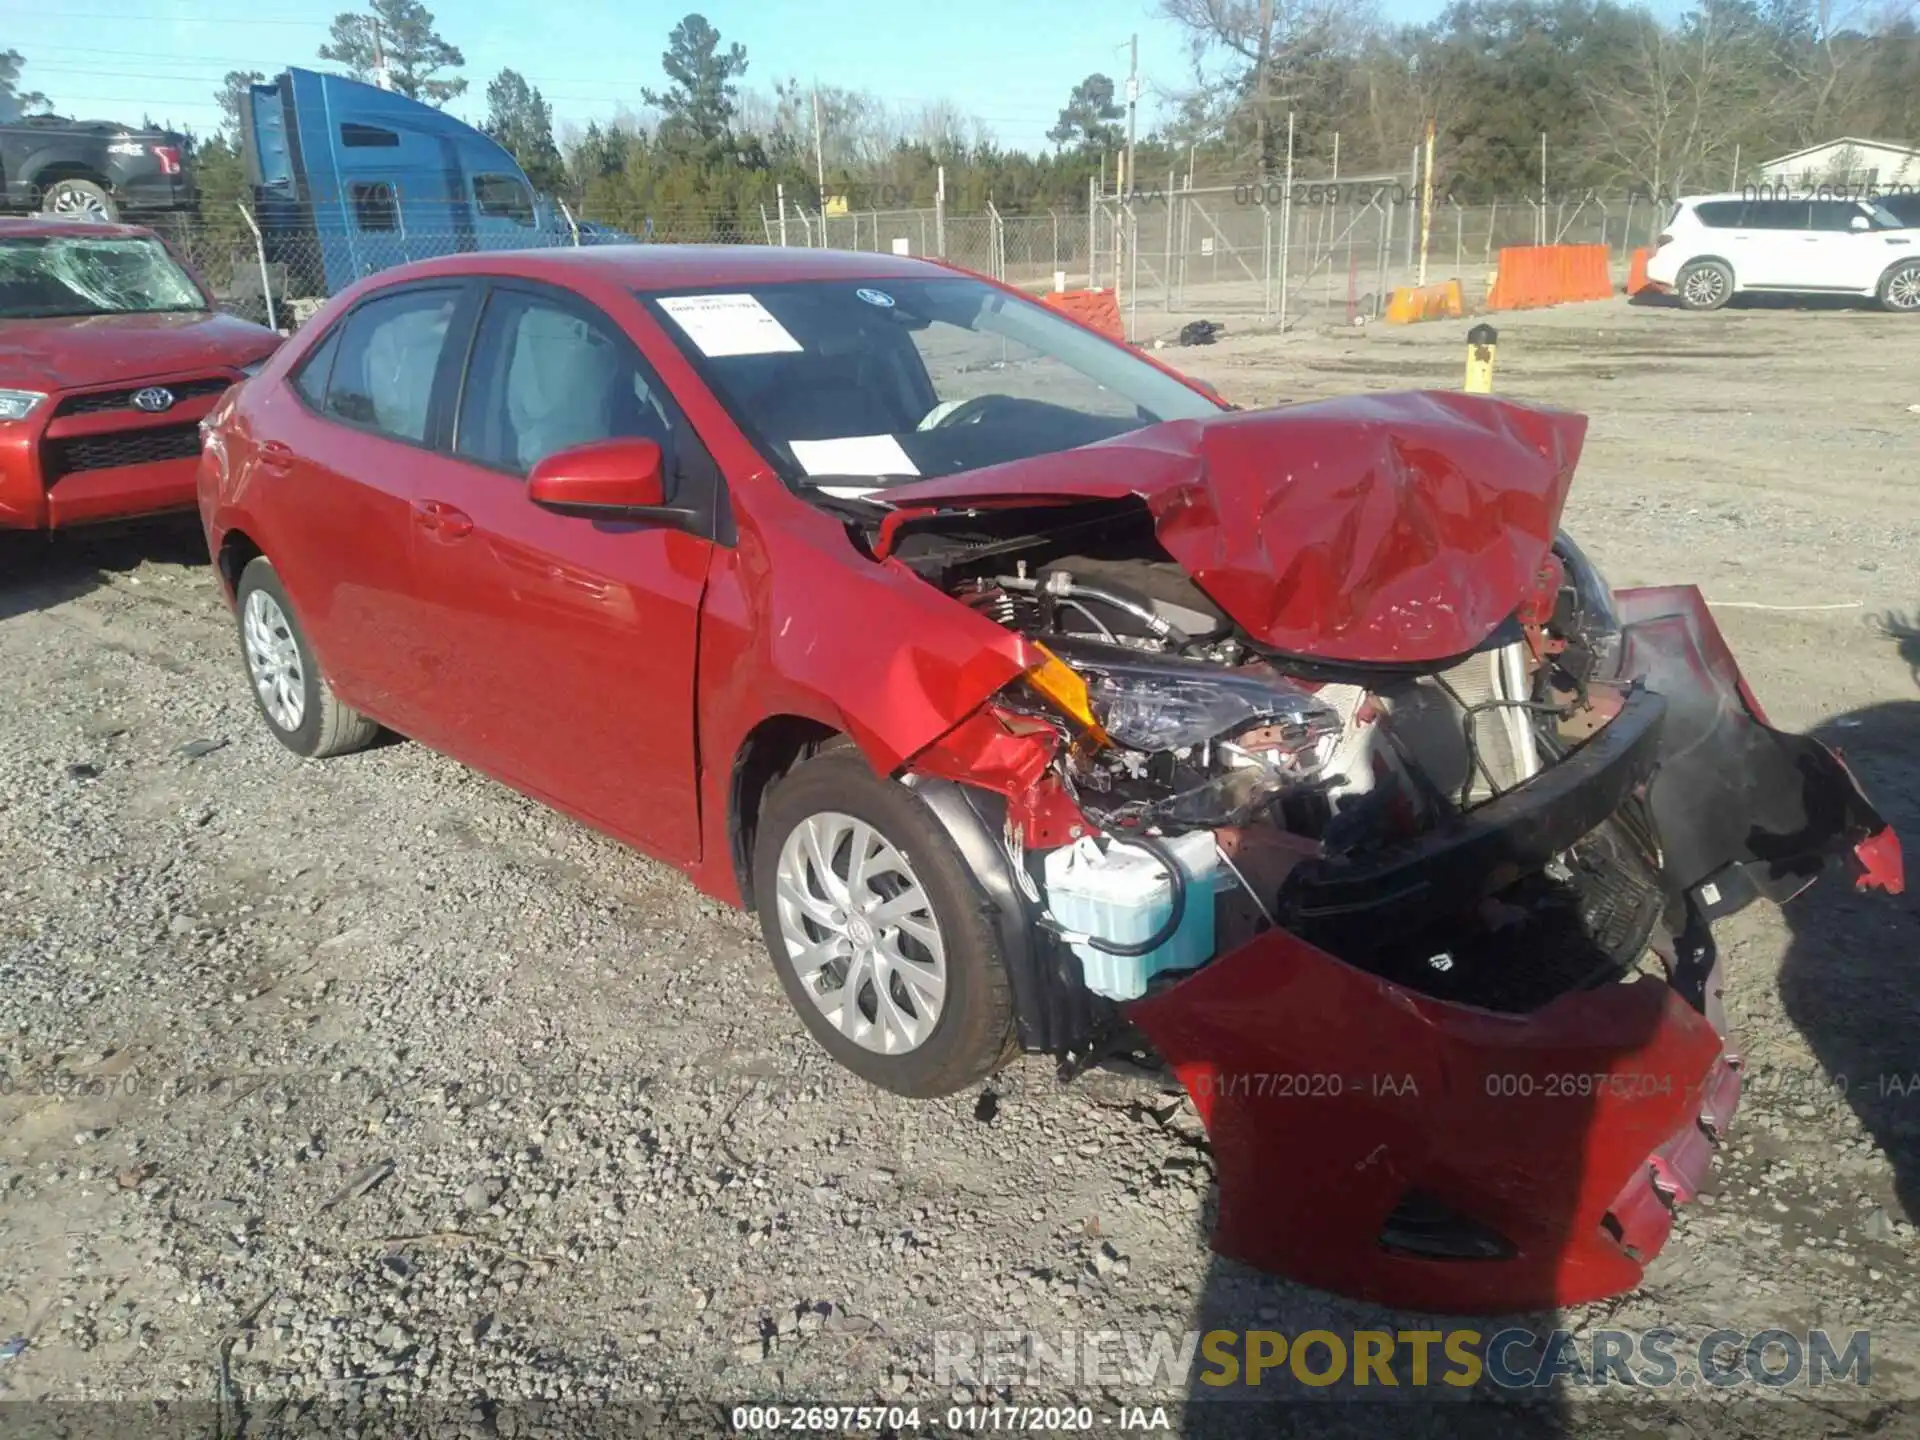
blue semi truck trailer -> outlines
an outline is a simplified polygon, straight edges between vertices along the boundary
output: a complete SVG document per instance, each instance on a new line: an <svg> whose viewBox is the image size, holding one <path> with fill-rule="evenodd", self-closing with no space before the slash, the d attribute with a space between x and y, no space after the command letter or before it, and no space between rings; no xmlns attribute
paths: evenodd
<svg viewBox="0 0 1920 1440"><path fill-rule="evenodd" d="M295 294L331 295L372 272L411 260L461 251L622 242L631 237L573 219L535 189L510 153L487 135L429 105L340 76L292 67L271 83L252 86L241 114L242 151L268 261L282 267Z"/></svg>

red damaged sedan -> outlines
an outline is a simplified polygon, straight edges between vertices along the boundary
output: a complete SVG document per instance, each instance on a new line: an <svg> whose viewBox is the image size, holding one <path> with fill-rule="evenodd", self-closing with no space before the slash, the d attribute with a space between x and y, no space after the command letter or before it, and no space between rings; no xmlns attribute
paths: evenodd
<svg viewBox="0 0 1920 1440"><path fill-rule="evenodd" d="M1378 1301L1466 1312L1564 1304L1631 1287L1699 1182L1739 1097L1739 1059L1723 1027L1712 921L1756 899L1786 900L1833 862L1883 890L1902 887L1898 842L1829 750L1768 726L1695 589L1613 590L1558 525L1585 421L1494 399L1422 392L1238 413L1200 387L1002 286L921 260L789 250L619 247L450 257L379 274L341 296L211 417L199 499L261 713L286 746L314 758L356 749L390 726L682 868L709 894L757 910L779 979L818 1043L871 1083L925 1097L973 1086L1020 1049L1055 1056L1065 1076L1118 1055L1158 1057L1188 1087L1211 1132L1219 1174L1219 1251Z"/></svg>

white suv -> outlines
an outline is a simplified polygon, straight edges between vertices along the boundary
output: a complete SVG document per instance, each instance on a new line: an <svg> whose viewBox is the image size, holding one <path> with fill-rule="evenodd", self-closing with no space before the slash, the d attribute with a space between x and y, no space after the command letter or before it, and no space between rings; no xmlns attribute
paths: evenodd
<svg viewBox="0 0 1920 1440"><path fill-rule="evenodd" d="M1819 198L1792 199L1772 197L1764 192L1681 198L1668 220L1647 265L1647 279L1657 289L1675 294L1686 309L1716 310L1737 293L1756 291L1850 294L1876 297L1885 309L1920 314L1920 228L1909 228L1884 207L1866 200Z"/></svg>

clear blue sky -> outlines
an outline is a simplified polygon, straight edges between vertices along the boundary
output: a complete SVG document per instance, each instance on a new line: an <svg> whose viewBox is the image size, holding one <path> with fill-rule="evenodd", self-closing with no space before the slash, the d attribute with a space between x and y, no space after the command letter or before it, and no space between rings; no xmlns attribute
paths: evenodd
<svg viewBox="0 0 1920 1440"><path fill-rule="evenodd" d="M1095 70L1123 80L1129 33L1139 33L1143 131L1155 116L1154 87L1181 88L1191 75L1181 30L1158 16L1152 0L934 0L716 0L699 8L723 35L748 50L746 86L770 93L774 80L790 77L867 91L897 103L944 98L983 121L1003 144L1038 149L1074 83ZM25 87L48 94L60 114L138 120L143 112L210 134L219 121L212 95L227 70L256 69L270 76L292 63L320 67L314 55L341 0L320 0L302 9L281 0L0 0L10 12L1 44L23 53ZM444 37L464 49L469 92L449 108L471 121L484 114L484 83L503 67L514 67L545 92L559 125L610 118L620 104L638 111L642 89L665 83L659 66L668 31L692 6L685 0L426 0ZM1396 0L1395 13L1437 11L1439 0Z"/></svg>

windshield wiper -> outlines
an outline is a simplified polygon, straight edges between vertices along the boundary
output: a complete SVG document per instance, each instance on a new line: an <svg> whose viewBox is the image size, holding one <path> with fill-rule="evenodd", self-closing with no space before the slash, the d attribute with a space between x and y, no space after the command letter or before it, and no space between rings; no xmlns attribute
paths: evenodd
<svg viewBox="0 0 1920 1440"><path fill-rule="evenodd" d="M818 507L862 523L881 518L893 512L893 507L874 494L890 483L920 478L911 476L806 476L790 481L790 488Z"/></svg>

